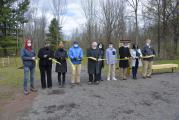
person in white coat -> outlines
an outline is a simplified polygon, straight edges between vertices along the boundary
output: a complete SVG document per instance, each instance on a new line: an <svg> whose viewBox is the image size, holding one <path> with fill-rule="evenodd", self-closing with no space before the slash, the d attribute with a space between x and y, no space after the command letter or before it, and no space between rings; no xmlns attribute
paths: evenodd
<svg viewBox="0 0 179 120"><path fill-rule="evenodd" d="M137 77L138 68L142 66L141 57L142 59L142 53L138 46L139 45L134 44L131 50L130 49L130 53L132 58L132 64L131 62L132 68L132 74L134 81L135 79L136 81Z"/></svg>

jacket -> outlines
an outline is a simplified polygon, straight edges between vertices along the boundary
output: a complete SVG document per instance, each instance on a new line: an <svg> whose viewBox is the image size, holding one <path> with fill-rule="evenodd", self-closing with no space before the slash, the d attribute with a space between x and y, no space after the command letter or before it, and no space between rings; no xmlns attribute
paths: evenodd
<svg viewBox="0 0 179 120"><path fill-rule="evenodd" d="M119 53L120 59L124 59L126 56L127 58L131 57L129 48L127 47L122 46L122 47L119 48ZM120 60L119 63L119 67L121 68L125 68L129 67L129 60Z"/></svg>
<svg viewBox="0 0 179 120"><path fill-rule="evenodd" d="M52 60L49 60L49 58L53 58L54 56L54 55L53 51L49 48L43 47L45 48L41 48L38 53L38 56L40 60L39 61L39 67L42 66L52 66ZM48 55L47 56L45 59L44 55Z"/></svg>
<svg viewBox="0 0 179 120"><path fill-rule="evenodd" d="M36 55L34 51L32 51L34 50L30 51L24 48L21 50L21 56L23 63L24 66L29 67L35 67L35 61L31 59L33 58L31 57L35 57Z"/></svg>
<svg viewBox="0 0 179 120"><path fill-rule="evenodd" d="M62 64L56 64L56 68L55 71L57 72L66 73L67 71L67 64L66 60L68 56L67 57L67 53L66 50L62 49L59 48L55 53L55 56L54 56L57 61L61 63Z"/></svg>
<svg viewBox="0 0 179 120"><path fill-rule="evenodd" d="M131 65L133 67L135 67L136 63L136 59L140 60L139 61L139 67L143 66L142 65L142 62L140 58L138 57L142 57L142 53L140 49L139 50L138 48L136 53L136 50L135 49L131 49L130 52L132 58ZM137 56L137 52L140 54L140 56Z"/></svg>
<svg viewBox="0 0 179 120"><path fill-rule="evenodd" d="M91 74L95 74L96 72L96 74L100 73L100 68L98 63L99 62L91 59L88 59L88 73ZM89 48L87 51L87 57L93 57L97 59L99 59L100 56L99 49L95 49Z"/></svg>
<svg viewBox="0 0 179 120"><path fill-rule="evenodd" d="M107 48L106 53L107 64L116 64L116 60L117 56L116 49L114 48Z"/></svg>
<svg viewBox="0 0 179 120"><path fill-rule="evenodd" d="M79 47L74 47L72 46L68 51L68 55L70 59L73 64L81 64L81 62L83 58L83 50Z"/></svg>
<svg viewBox="0 0 179 120"><path fill-rule="evenodd" d="M145 45L142 51L142 53L144 57L147 56L152 55L156 55L155 51L151 46ZM153 61L153 57L149 58L145 58L142 60L146 61L144 60L149 61Z"/></svg>

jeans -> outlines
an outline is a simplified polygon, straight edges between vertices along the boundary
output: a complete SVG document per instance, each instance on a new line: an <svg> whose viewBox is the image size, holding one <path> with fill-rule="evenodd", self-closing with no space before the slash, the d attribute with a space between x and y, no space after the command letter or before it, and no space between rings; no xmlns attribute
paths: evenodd
<svg viewBox="0 0 179 120"><path fill-rule="evenodd" d="M132 67L132 70L133 78L137 78L137 73L139 64L139 60L137 58L136 61L135 66Z"/></svg>
<svg viewBox="0 0 179 120"><path fill-rule="evenodd" d="M30 67L24 66L24 91L27 91L28 89L28 85L29 73L30 71L30 87L33 88L34 88L34 79L35 71L35 67Z"/></svg>

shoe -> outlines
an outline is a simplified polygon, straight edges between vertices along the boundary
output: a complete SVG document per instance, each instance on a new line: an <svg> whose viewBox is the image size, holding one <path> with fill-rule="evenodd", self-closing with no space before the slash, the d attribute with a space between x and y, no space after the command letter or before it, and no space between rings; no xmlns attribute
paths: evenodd
<svg viewBox="0 0 179 120"><path fill-rule="evenodd" d="M117 80L114 76L113 79L114 81L118 81Z"/></svg>
<svg viewBox="0 0 179 120"><path fill-rule="evenodd" d="M71 88L72 88L76 85L74 83L71 83Z"/></svg>
<svg viewBox="0 0 179 120"><path fill-rule="evenodd" d="M92 81L91 83L89 80L88 85L92 85Z"/></svg>
<svg viewBox="0 0 179 120"><path fill-rule="evenodd" d="M153 78L151 76L147 76L147 78Z"/></svg>
<svg viewBox="0 0 179 120"><path fill-rule="evenodd" d="M110 81L110 78L107 78L107 81Z"/></svg>
<svg viewBox="0 0 179 120"><path fill-rule="evenodd" d="M143 75L143 79L146 79L145 75L144 77Z"/></svg>
<svg viewBox="0 0 179 120"><path fill-rule="evenodd" d="M93 84L98 85L99 83L99 81L97 81Z"/></svg>
<svg viewBox="0 0 179 120"><path fill-rule="evenodd" d="M37 89L33 88L31 88L30 91L33 92L37 92Z"/></svg>
<svg viewBox="0 0 179 120"><path fill-rule="evenodd" d="M25 90L24 93L24 95L29 95L29 92Z"/></svg>

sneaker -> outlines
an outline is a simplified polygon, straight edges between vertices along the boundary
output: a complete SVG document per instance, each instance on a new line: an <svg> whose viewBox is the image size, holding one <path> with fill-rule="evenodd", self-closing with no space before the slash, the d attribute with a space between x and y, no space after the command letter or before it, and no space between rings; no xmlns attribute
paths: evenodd
<svg viewBox="0 0 179 120"><path fill-rule="evenodd" d="M107 81L110 81L110 78L107 78Z"/></svg>
<svg viewBox="0 0 179 120"><path fill-rule="evenodd" d="M146 79L145 75L144 77L143 75L143 79Z"/></svg>
<svg viewBox="0 0 179 120"><path fill-rule="evenodd" d="M117 80L114 76L113 79L114 81L118 81Z"/></svg>
<svg viewBox="0 0 179 120"><path fill-rule="evenodd" d="M37 92L37 89L33 88L31 88L30 91L33 92Z"/></svg>
<svg viewBox="0 0 179 120"><path fill-rule="evenodd" d="M92 81L91 83L89 80L88 85L92 85Z"/></svg>
<svg viewBox="0 0 179 120"><path fill-rule="evenodd" d="M28 91L24 91L24 95L28 95L30 93Z"/></svg>

